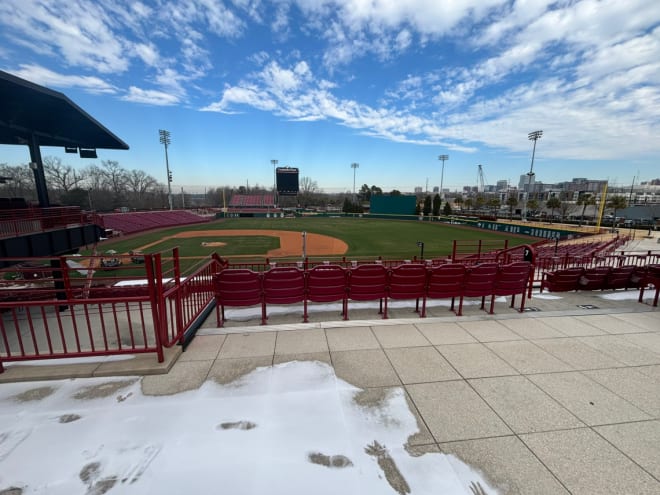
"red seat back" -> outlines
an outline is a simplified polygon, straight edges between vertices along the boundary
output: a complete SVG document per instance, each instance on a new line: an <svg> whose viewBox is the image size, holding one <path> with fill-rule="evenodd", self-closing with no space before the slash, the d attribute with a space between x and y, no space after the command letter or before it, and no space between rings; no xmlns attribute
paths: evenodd
<svg viewBox="0 0 660 495"><path fill-rule="evenodd" d="M275 267L265 272L263 276L263 280L264 302L272 304L289 304L303 301L305 297L305 280L303 270L293 267Z"/></svg>
<svg viewBox="0 0 660 495"><path fill-rule="evenodd" d="M250 306L262 303L262 291L261 274L248 269L226 269L216 273L213 277L213 283L216 300L223 306Z"/></svg>
<svg viewBox="0 0 660 495"><path fill-rule="evenodd" d="M349 287L348 296L350 299L364 301L385 298L387 295L387 271L384 266L376 264L361 265L349 271Z"/></svg>
<svg viewBox="0 0 660 495"><path fill-rule="evenodd" d="M532 266L530 262L516 262L509 264L500 266L495 282L494 294L498 296L521 294L525 292L529 283Z"/></svg>
<svg viewBox="0 0 660 495"><path fill-rule="evenodd" d="M330 302L342 300L346 297L347 289L347 277L346 270L342 267L338 265L318 265L307 272L307 300L314 302Z"/></svg>
<svg viewBox="0 0 660 495"><path fill-rule="evenodd" d="M466 273L466 267L462 264L446 264L433 268L430 272L428 282L427 296L430 298L441 298L458 297L462 294Z"/></svg>
<svg viewBox="0 0 660 495"><path fill-rule="evenodd" d="M585 290L601 290L605 288L608 275L611 271L611 267L596 267L592 268L587 268L578 280L578 288Z"/></svg>
<svg viewBox="0 0 660 495"><path fill-rule="evenodd" d="M467 297L481 297L491 295L493 294L494 286L498 270L498 263L484 263L470 268L467 273L464 286L463 295Z"/></svg>
<svg viewBox="0 0 660 495"><path fill-rule="evenodd" d="M624 266L613 268L608 275L606 283L608 288L612 289L627 288L635 286L632 279L633 274L637 267L633 265L624 265Z"/></svg>
<svg viewBox="0 0 660 495"><path fill-rule="evenodd" d="M425 266L421 264L404 264L393 268L389 273L388 281L389 291L389 297L393 299L414 299L424 297L426 294L427 270Z"/></svg>
<svg viewBox="0 0 660 495"><path fill-rule="evenodd" d="M578 286L578 281L584 272L584 268L578 267L580 268L571 268L558 270L554 272L546 272L544 275L544 280L542 281L541 290L547 288L551 291L559 292L560 291L570 291L577 290Z"/></svg>

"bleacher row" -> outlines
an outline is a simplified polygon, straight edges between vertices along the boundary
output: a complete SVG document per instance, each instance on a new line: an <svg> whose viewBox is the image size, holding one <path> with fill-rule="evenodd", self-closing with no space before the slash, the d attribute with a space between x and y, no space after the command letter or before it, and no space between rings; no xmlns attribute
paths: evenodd
<svg viewBox="0 0 660 495"><path fill-rule="evenodd" d="M274 194L258 194L248 195L234 194L230 200L229 205L230 208L262 208L275 205Z"/></svg>
<svg viewBox="0 0 660 495"><path fill-rule="evenodd" d="M213 280L216 303L217 325L222 328L225 318L225 307L238 307L261 306L261 324L267 324L267 304L286 304L303 303L303 321L307 321L308 302L325 303L341 301L343 318L348 320L348 302L380 300L383 318L388 318L388 299L414 299L421 318L426 316L426 299L452 299L451 308L453 312L455 299L459 298L457 317L462 315L464 297L480 297L483 310L486 297L490 298L489 314L493 313L495 296L512 296L511 303L513 308L516 294L520 294L522 299L519 311L523 311L533 266L528 262L517 262L504 265L496 263L487 263L471 266L459 263L447 264L434 267L419 263L406 263L390 268L378 263L361 265L347 269L339 265L318 265L308 270L295 267L275 267L263 272L246 269L226 268L215 274ZM418 305L421 299L422 303L421 312Z"/></svg>
<svg viewBox="0 0 660 495"><path fill-rule="evenodd" d="M105 214L101 216L105 228L124 234L129 234L159 228L207 222L209 219L184 210L173 210L171 211L134 212Z"/></svg>

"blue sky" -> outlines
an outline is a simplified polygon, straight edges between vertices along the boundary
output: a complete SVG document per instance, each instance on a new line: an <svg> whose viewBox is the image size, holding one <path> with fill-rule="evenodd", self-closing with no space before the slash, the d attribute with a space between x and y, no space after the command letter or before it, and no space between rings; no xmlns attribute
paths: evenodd
<svg viewBox="0 0 660 495"><path fill-rule="evenodd" d="M537 180L550 183L583 176L621 185L660 177L660 3L656 0L560 0L552 2L536 0L206 0L139 2L119 0L3 0L0 4L0 69L63 92L128 144L130 151L99 151L99 160L117 160L125 169L142 169L165 183L164 150L157 137L160 127L171 132L170 162L176 188L273 184L272 158L282 166L294 166L328 192L353 190L353 162L359 163L355 182L404 191L441 185L439 154L447 154L443 184L447 190L478 183L478 164L482 164L487 184L506 179L517 185L519 176L529 171L532 149L527 133L542 129L534 164ZM0 146L0 162L16 165L29 161L28 148ZM41 154L61 157L66 164L81 168L93 162L46 147Z"/></svg>

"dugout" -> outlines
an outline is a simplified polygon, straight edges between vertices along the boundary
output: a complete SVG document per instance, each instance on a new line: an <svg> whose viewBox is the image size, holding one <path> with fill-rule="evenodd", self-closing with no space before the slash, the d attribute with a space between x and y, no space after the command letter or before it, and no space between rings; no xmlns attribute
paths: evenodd
<svg viewBox="0 0 660 495"><path fill-rule="evenodd" d="M374 214L395 215L415 215L416 205L416 197L413 195L399 195L395 196L377 195L372 195L370 201L370 212L373 216Z"/></svg>

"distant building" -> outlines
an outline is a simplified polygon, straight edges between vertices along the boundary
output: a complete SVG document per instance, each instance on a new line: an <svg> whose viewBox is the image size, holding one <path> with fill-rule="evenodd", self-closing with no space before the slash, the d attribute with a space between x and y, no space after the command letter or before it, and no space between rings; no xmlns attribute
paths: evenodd
<svg viewBox="0 0 660 495"><path fill-rule="evenodd" d="M508 181L506 180L498 180L496 184L496 190L499 191L507 190L508 188Z"/></svg>

